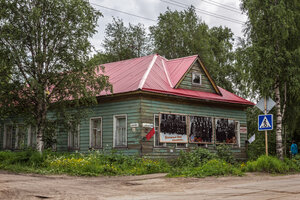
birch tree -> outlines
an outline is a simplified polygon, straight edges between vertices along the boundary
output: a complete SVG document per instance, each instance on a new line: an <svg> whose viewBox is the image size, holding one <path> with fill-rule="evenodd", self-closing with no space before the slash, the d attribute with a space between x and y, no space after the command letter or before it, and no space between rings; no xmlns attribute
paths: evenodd
<svg viewBox="0 0 300 200"><path fill-rule="evenodd" d="M59 106L70 106L74 107L97 102L95 96L102 90L111 88L108 82L108 77L102 75L96 76L95 71L95 66L91 65L86 65L91 47L89 39L96 31L97 21L102 14L91 6L88 1L84 0L0 0L0 58L1 62L0 77L1 82L0 87L1 94L0 99L1 110L6 113L10 113L10 117L20 116L26 119L31 118L37 128L37 149L41 152L43 149L43 135L46 127L48 111Z"/></svg>
<svg viewBox="0 0 300 200"><path fill-rule="evenodd" d="M282 124L286 109L287 95L290 91L294 90L299 83L300 76L299 72L300 40L300 26L299 22L300 18L300 1L295 1L273 0L269 1L251 0L242 0L242 9L248 16L248 21L246 25L245 33L248 39L248 49L246 52L250 55L251 59L250 60L251 64L247 64L249 72L256 88L262 96L274 96L276 103L276 150L277 156L281 159L283 159L282 137Z"/></svg>

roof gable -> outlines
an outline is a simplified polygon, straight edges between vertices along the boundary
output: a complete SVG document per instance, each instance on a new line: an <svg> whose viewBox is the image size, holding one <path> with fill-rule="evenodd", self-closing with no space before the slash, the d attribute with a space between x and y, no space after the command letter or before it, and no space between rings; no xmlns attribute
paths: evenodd
<svg viewBox="0 0 300 200"><path fill-rule="evenodd" d="M253 105L252 103L216 86L206 69L197 55L181 58L170 60L156 54L117 62L103 64L105 70L104 74L108 76L110 82L113 86L113 94L137 91L137 90L150 91L157 93L169 94L178 96L182 96L191 98L215 101L242 104ZM195 63L198 63L198 68L200 68L207 79L207 82L211 84L212 91L199 91L186 88L178 87L179 83L184 79ZM102 91L99 95L107 95L111 94L110 92Z"/></svg>
<svg viewBox="0 0 300 200"><path fill-rule="evenodd" d="M185 72L177 83L176 82L175 88L180 88L194 90L208 92L215 93L221 95L222 95L217 86L211 77L208 71L201 61L199 57L197 55L197 57L194 61ZM192 84L192 77L193 73L197 74L201 74L201 85L196 85Z"/></svg>

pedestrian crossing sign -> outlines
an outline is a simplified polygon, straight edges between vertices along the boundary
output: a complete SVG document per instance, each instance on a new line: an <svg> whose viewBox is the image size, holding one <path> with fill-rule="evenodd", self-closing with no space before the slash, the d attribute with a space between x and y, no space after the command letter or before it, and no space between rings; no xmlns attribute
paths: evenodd
<svg viewBox="0 0 300 200"><path fill-rule="evenodd" d="M258 130L260 131L269 130L273 130L273 115L271 114L267 114L269 115L259 115L258 118Z"/></svg>

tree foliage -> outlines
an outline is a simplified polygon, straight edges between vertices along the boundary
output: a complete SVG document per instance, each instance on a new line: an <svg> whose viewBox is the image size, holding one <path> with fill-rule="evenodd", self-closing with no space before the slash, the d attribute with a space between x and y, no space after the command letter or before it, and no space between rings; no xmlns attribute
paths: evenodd
<svg viewBox="0 0 300 200"><path fill-rule="evenodd" d="M229 28L217 27L209 28L207 24L199 19L193 6L183 11L174 11L168 10L158 17L158 24L150 27L150 31L153 45L154 45L154 51L164 56L169 59L187 56L195 54L199 54L202 60L209 70L212 76L218 85L228 90L233 91L233 86L232 81L235 80L232 76L236 73L233 64L234 55L233 50L233 34Z"/></svg>
<svg viewBox="0 0 300 200"><path fill-rule="evenodd" d="M105 36L103 44L105 50L106 58L109 62L116 61L139 57L146 55L149 51L149 42L144 25L140 24L134 25L130 23L128 27L124 25L123 20L113 18L113 22L108 24L105 31ZM103 54L102 57L103 59Z"/></svg>
<svg viewBox="0 0 300 200"><path fill-rule="evenodd" d="M249 20L246 27L245 32L248 39L246 46L243 52L248 54L246 59L248 63L244 62L245 72L249 72L250 81L253 87L258 90L260 95L265 96L272 96L276 101L276 145L277 155L281 158L283 157L281 131L282 133L282 117L286 115L287 106L293 107L293 103L289 105L288 101L300 95L293 92L299 88L300 76L299 70L300 44L300 25L299 21L300 17L300 5L299 1L288 1L280 0L270 1L248 0L242 0L242 9L248 16Z"/></svg>
<svg viewBox="0 0 300 200"><path fill-rule="evenodd" d="M25 115L31 119L37 127L38 135L37 141L39 150L43 148L42 138L47 122L47 116L49 109L55 109L59 110L63 107L70 105L74 106L78 105L94 103L96 95L102 90L110 89L107 76L102 75L96 76L94 66L86 64L88 60L88 55L91 49L91 45L89 39L96 31L96 25L101 13L97 11L85 0L1 0L0 5L1 9L0 14L0 53L1 67L0 71L1 81L0 88L1 94L0 98L1 110L5 112L10 111L10 114L20 114Z"/></svg>

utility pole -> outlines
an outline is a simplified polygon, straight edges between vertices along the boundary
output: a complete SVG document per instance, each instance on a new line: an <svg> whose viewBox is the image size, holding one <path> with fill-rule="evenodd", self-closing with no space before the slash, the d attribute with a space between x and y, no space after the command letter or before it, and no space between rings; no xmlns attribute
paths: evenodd
<svg viewBox="0 0 300 200"><path fill-rule="evenodd" d="M267 130L265 130L265 144L266 152L266 156L268 156L268 139ZM267 99L265 95L264 100L264 114L267 115Z"/></svg>

